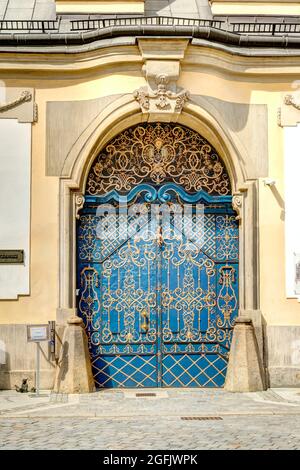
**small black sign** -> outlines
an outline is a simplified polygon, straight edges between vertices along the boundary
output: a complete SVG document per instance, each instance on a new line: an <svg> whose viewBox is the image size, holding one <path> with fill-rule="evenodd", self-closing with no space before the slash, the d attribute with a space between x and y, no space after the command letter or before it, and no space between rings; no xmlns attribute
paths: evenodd
<svg viewBox="0 0 300 470"><path fill-rule="evenodd" d="M0 250L0 264L24 264L24 250Z"/></svg>

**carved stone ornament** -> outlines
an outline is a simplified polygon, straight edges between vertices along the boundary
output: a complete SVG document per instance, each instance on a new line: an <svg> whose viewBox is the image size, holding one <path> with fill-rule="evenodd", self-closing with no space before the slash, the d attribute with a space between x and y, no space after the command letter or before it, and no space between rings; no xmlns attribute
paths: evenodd
<svg viewBox="0 0 300 470"><path fill-rule="evenodd" d="M169 79L166 74L161 74L156 76L155 82L156 82L157 87L154 91L149 87L143 87L135 91L133 95L136 100L140 105L143 112L150 112L181 113L184 105L189 98L189 94L185 89L178 92L174 92L168 89Z"/></svg>
<svg viewBox="0 0 300 470"><path fill-rule="evenodd" d="M242 209L243 201L242 196L238 195L234 195L232 200L232 204L233 208L237 213L236 220L241 220L242 218Z"/></svg>
<svg viewBox="0 0 300 470"><path fill-rule="evenodd" d="M281 116L282 118L282 112L281 107L278 107L277 112L277 123L279 127L282 127L282 121Z"/></svg>
<svg viewBox="0 0 300 470"><path fill-rule="evenodd" d="M84 196L80 193L76 193L75 196L75 213L76 219L79 219L79 211L83 208L85 200Z"/></svg>
<svg viewBox="0 0 300 470"><path fill-rule="evenodd" d="M294 95L292 94L286 94L284 98L284 102L286 105L290 105L294 107L295 109L300 110L300 101L297 101Z"/></svg>
<svg viewBox="0 0 300 470"><path fill-rule="evenodd" d="M23 91L18 99L15 100L11 102L5 104L1 104L0 102L0 112L4 112L16 107L26 102L30 102L32 99L32 94L28 91Z"/></svg>
<svg viewBox="0 0 300 470"><path fill-rule="evenodd" d="M300 122L300 89L296 89L296 90L289 93L282 93L281 98L281 104L280 108L277 113L277 122L280 127L284 127L295 126Z"/></svg>
<svg viewBox="0 0 300 470"><path fill-rule="evenodd" d="M34 103L33 114L33 122L35 122L35 124L38 120L38 104L36 103Z"/></svg>

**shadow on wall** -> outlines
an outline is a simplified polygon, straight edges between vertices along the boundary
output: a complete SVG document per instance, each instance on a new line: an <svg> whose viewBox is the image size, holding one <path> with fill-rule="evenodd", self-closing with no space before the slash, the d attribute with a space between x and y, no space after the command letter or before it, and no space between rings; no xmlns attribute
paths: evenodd
<svg viewBox="0 0 300 470"><path fill-rule="evenodd" d="M62 354L60 358L59 365L60 369L57 378L57 384L59 384L63 383L66 377L69 367L69 344L66 340L63 345L63 349Z"/></svg>
<svg viewBox="0 0 300 470"><path fill-rule="evenodd" d="M283 222L285 219L285 204L283 199L276 186L271 186L270 188L281 210L280 217L280 218Z"/></svg>

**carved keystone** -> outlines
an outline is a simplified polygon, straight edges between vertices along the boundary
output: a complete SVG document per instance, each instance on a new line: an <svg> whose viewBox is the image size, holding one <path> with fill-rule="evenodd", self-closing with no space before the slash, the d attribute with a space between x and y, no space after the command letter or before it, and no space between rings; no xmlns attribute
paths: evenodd
<svg viewBox="0 0 300 470"><path fill-rule="evenodd" d="M134 98L140 105L142 113L147 114L150 121L162 120L169 122L173 119L176 121L178 116L182 111L185 104L189 99L189 95L188 91L177 87L177 83L180 73L180 61L183 60L188 43L186 39L180 39L170 38L166 39L160 38L158 41L152 38L139 39L138 43L144 63L142 70L147 82L147 86L142 87L133 93Z"/></svg>
<svg viewBox="0 0 300 470"><path fill-rule="evenodd" d="M238 317L235 323L230 353L226 379L224 389L231 392L253 392L266 390L265 389L257 341L255 335L253 324L251 319L246 317Z"/></svg>
<svg viewBox="0 0 300 470"><path fill-rule="evenodd" d="M54 388L54 392L71 394L78 393L89 393L95 391L94 379L93 378L86 334L83 326L83 322L81 318L77 316L73 316L68 320L68 324L65 329L59 362L57 368Z"/></svg>
<svg viewBox="0 0 300 470"><path fill-rule="evenodd" d="M134 97L139 103L143 112L162 113L181 113L184 105L189 98L189 94L185 89L178 92L174 92L168 89L169 77L163 73L156 76L157 89L153 90L144 87L134 92Z"/></svg>

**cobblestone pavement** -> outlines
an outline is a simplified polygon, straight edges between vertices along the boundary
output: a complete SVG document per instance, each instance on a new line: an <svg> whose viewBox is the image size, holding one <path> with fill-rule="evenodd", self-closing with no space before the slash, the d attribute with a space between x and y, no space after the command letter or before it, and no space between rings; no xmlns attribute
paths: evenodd
<svg viewBox="0 0 300 470"><path fill-rule="evenodd" d="M14 392L0 392L0 449L62 449L147 450L256 449L300 449L300 389L275 389L264 392L244 394L233 394L220 390L190 390L151 390L156 396L135 396L142 391L106 391L80 396L67 396L47 394L38 398L29 395L21 395Z"/></svg>

